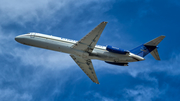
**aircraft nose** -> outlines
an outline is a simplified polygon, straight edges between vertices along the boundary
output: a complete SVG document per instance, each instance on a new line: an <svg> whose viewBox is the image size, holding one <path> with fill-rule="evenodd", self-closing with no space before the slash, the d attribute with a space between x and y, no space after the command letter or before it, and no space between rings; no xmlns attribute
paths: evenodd
<svg viewBox="0 0 180 101"><path fill-rule="evenodd" d="M17 42L20 42L21 38L22 37L16 36L15 39Z"/></svg>
<svg viewBox="0 0 180 101"><path fill-rule="evenodd" d="M22 43L24 39L22 36L16 36L15 39L17 42Z"/></svg>

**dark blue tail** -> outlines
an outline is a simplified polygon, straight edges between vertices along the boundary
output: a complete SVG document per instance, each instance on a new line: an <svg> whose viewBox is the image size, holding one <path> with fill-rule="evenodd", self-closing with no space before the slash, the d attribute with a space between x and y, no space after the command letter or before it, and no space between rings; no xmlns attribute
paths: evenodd
<svg viewBox="0 0 180 101"><path fill-rule="evenodd" d="M150 41L135 48L129 51L131 52L142 57L144 57L148 54L151 53L151 54L156 60L160 60L160 59L157 49L157 45L166 37L162 35Z"/></svg>
<svg viewBox="0 0 180 101"><path fill-rule="evenodd" d="M144 57L152 51L158 47L156 46L147 46L143 44L129 51L132 53L133 53L142 57Z"/></svg>

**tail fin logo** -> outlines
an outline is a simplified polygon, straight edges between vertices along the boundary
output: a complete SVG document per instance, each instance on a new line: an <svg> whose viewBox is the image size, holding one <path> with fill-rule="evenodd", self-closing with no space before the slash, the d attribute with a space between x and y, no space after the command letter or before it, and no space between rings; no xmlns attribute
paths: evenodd
<svg viewBox="0 0 180 101"><path fill-rule="evenodd" d="M146 47L141 47L140 51L147 52L147 51Z"/></svg>

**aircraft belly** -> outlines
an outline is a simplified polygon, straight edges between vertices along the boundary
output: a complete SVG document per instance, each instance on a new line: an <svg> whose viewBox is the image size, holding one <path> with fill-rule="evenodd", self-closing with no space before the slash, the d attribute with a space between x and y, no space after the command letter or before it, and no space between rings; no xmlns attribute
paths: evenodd
<svg viewBox="0 0 180 101"><path fill-rule="evenodd" d="M122 63L129 62L134 62L138 60L134 60L131 56L122 54L113 53L103 49L94 48L94 50L90 53L83 51L71 48L71 47L73 44L71 43L60 41L51 40L43 38L35 37L34 37L27 36L23 37L20 43L21 43L32 46L46 49L62 52L75 55L78 56L89 59L96 59L104 61L115 62L124 62Z"/></svg>
<svg viewBox="0 0 180 101"><path fill-rule="evenodd" d="M96 59L104 61L115 62L127 63L128 62L133 62L137 61L135 60L131 57L129 55L125 55L113 53L109 52L105 50L100 50L96 49L94 50L93 51L91 55L90 53L90 58L92 59Z"/></svg>

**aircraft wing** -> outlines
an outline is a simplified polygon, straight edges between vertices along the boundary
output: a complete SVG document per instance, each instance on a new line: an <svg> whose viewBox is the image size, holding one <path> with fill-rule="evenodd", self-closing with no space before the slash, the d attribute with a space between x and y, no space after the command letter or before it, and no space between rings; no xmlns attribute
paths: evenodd
<svg viewBox="0 0 180 101"><path fill-rule="evenodd" d="M91 80L97 84L99 84L99 82L97 78L96 74L91 61L90 59L86 59L79 57L78 57L74 55L70 55L72 58L76 63L85 73Z"/></svg>
<svg viewBox="0 0 180 101"><path fill-rule="evenodd" d="M107 23L108 22L102 22L90 32L75 44L70 48L73 48L78 50L82 50L88 52L92 52L96 44L100 37L100 36L104 29Z"/></svg>

